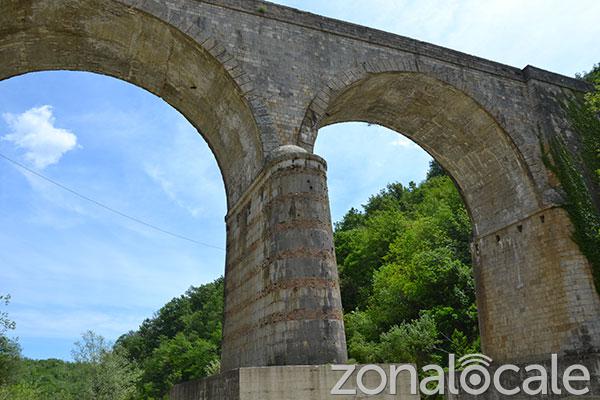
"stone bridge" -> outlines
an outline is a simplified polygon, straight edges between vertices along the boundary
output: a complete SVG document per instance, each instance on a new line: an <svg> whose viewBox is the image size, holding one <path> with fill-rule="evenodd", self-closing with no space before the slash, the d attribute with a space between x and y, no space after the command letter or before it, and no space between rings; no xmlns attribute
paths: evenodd
<svg viewBox="0 0 600 400"><path fill-rule="evenodd" d="M600 302L592 283L590 264L570 238L572 226L561 206L562 199L556 179L542 162L542 148L553 136L573 134L563 109L564 100L589 89L586 83L529 66L520 69L411 39L255 0L0 0L0 80L33 71L60 70L89 71L113 76L152 92L180 111L196 128L214 152L225 183L228 204L227 225L226 294L222 363L223 371L246 367L338 363L346 361L346 346L329 207L325 161L312 151L320 127L346 121L363 121L386 126L412 139L428 152L451 174L462 194L472 220L474 234L472 244L483 351L496 360L520 362L547 358L551 352L567 355L597 352L600 347Z"/></svg>

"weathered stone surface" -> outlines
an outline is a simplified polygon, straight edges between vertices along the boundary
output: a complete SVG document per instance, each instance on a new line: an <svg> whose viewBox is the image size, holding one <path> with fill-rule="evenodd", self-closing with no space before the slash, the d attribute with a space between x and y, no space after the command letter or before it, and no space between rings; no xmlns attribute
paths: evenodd
<svg viewBox="0 0 600 400"><path fill-rule="evenodd" d="M565 211L560 208L548 208L492 234L477 238L473 244L477 295L483 351L495 360L521 362L544 357L551 353L569 353L573 351L588 353L597 352L600 346L600 302L592 281L591 270L587 261L571 238L570 224Z"/></svg>
<svg viewBox="0 0 600 400"><path fill-rule="evenodd" d="M223 329L224 346L222 356L222 366L224 370L241 366L340 363L346 361L346 348L336 262L334 252L324 162L320 157L292 148L277 150L278 155L269 162L246 195L229 212L227 218L228 243L225 282L225 319Z"/></svg>
<svg viewBox="0 0 600 400"><path fill-rule="evenodd" d="M364 121L382 124L408 136L436 157L454 178L466 202L474 224L473 247L483 349L497 360L536 359L554 352L565 354L599 351L600 347L600 309L598 296L592 286L590 266L571 239L571 223L559 207L563 201L556 179L543 163L541 147L558 134L571 142L574 136L563 108L563 101L589 88L583 82L531 67L522 70L422 42L256 0L3 0L0 4L0 80L32 71L64 69L102 73L133 83L157 95L179 110L198 130L212 148L224 178L229 209L227 217L226 314L224 323L223 366L226 371L238 367L343 362L347 357L326 184L325 161L312 154L319 127L342 121Z"/></svg>
<svg viewBox="0 0 600 400"><path fill-rule="evenodd" d="M356 369L343 388L347 390L356 390L357 395L331 395L331 391L343 375L344 371L333 371L330 365L318 365L316 366L285 366L236 369L220 375L175 386L170 395L170 400L349 400L367 399L378 400L419 400L420 394L411 394L411 380L408 372L399 373L396 380L396 394L390 394L390 386L389 379L386 389L379 395L366 395L357 389L357 374L360 367ZM363 375L361 381L366 389L375 389L383 382L377 372L371 371ZM389 372L389 365L380 365L384 371Z"/></svg>

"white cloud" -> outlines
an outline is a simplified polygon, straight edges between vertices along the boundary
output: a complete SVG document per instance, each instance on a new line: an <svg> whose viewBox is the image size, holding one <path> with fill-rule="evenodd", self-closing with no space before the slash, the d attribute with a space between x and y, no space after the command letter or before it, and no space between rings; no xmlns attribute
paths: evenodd
<svg viewBox="0 0 600 400"><path fill-rule="evenodd" d="M209 148L202 141L195 129L186 122L177 124L172 135L163 138L160 149L149 152L143 154L142 168L148 177L157 184L169 199L173 203L196 219L205 219L215 214L220 215L225 214L225 194L221 176L214 156Z"/></svg>
<svg viewBox="0 0 600 400"><path fill-rule="evenodd" d="M48 105L30 109L21 114L4 113L3 117L11 130L12 132L2 137L3 140L13 143L17 148L25 150L25 159L30 162L38 169L43 169L50 165L58 163L63 155L77 146L77 136L73 133L65 129L54 127L55 119L52 111L52 107Z"/></svg>
<svg viewBox="0 0 600 400"><path fill-rule="evenodd" d="M402 135L398 135L398 137L390 143L393 146L420 149L420 147L411 140L406 137Z"/></svg>
<svg viewBox="0 0 600 400"><path fill-rule="evenodd" d="M205 210L201 207L193 206L186 201L180 199L179 190L173 181L167 178L165 173L159 165L148 165L145 169L148 176L158 184L166 195L176 204L180 207L188 211L189 214L195 218L199 217Z"/></svg>

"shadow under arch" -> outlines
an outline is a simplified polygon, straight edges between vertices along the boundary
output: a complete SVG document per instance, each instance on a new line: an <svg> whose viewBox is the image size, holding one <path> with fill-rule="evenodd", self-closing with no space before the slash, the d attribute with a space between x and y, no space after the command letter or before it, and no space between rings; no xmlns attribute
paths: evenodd
<svg viewBox="0 0 600 400"><path fill-rule="evenodd" d="M0 2L0 80L35 71L66 70L93 72L114 77L129 82L160 97L180 112L203 136L215 156L224 180L228 204L233 205L262 167L263 152L259 130L250 106L244 98L240 89L221 63L197 42L172 26L148 14L114 0L57 0L53 1L31 0L9 0Z"/></svg>
<svg viewBox="0 0 600 400"><path fill-rule="evenodd" d="M360 79L348 85L330 98L320 115L310 116L315 123L309 144L312 148L316 139L316 129L337 123L359 121L377 124L401 133L419 145L443 166L455 181L470 213L476 238L490 234L539 210L539 201L529 172L519 152L507 134L487 111L469 96L449 84L425 74L412 72L383 72L367 74ZM301 131L306 131L308 127L302 127Z"/></svg>

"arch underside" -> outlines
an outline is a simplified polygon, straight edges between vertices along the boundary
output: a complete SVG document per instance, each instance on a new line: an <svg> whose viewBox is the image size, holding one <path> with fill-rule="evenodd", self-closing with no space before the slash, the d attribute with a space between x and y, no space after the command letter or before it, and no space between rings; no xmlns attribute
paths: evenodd
<svg viewBox="0 0 600 400"><path fill-rule="evenodd" d="M430 153L449 173L455 180L463 196L472 218L475 236L488 234L529 215L539 209L538 202L533 184L518 151L508 136L491 116L478 104L467 95L451 86L424 74L401 72L370 74L365 78L349 86L332 100L318 124L319 128L330 124L352 121L362 121L382 125L405 135Z"/></svg>
<svg viewBox="0 0 600 400"><path fill-rule="evenodd" d="M183 114L198 130L207 142L215 155L223 176L229 204L233 204L261 169L263 156L258 128L251 111L234 82L220 63L197 43L173 27L149 15L111 0L56 0L52 1L32 0L5 0L0 3L0 80L29 72L48 70L73 70L93 72L108 75L134 84L160 97Z"/></svg>

